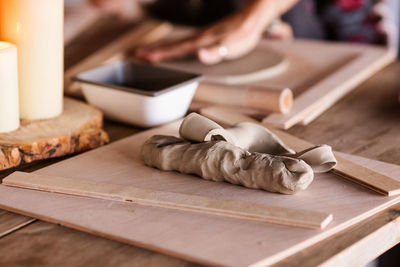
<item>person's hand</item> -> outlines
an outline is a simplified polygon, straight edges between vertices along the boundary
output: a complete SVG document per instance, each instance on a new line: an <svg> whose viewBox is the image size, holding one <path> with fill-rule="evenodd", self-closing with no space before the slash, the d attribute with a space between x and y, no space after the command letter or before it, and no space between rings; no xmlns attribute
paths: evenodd
<svg viewBox="0 0 400 267"><path fill-rule="evenodd" d="M110 13L118 14L122 12L123 10L124 5L122 0L89 0L89 3L96 7L97 7Z"/></svg>
<svg viewBox="0 0 400 267"><path fill-rule="evenodd" d="M135 56L139 59L151 62L157 62L173 58L182 57L189 54L196 54L199 60L205 64L215 64L225 60L229 60L238 58L250 52L257 44L265 29L279 14L280 9L273 5L271 1L261 1L252 2L241 11L206 28L199 31L190 37L170 43L162 43L158 45L150 47L138 49ZM279 24L273 31L272 36L276 38L292 38L292 33L288 24Z"/></svg>
<svg viewBox="0 0 400 267"><path fill-rule="evenodd" d="M138 19L142 17L143 15L143 11L140 4L138 0L88 0L90 5L91 5L107 13L108 13L122 17L133 19L132 18Z"/></svg>

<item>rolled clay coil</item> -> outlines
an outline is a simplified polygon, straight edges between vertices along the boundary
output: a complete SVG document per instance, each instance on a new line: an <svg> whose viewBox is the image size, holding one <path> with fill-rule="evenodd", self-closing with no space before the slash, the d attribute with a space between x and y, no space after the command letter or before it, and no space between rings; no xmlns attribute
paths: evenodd
<svg viewBox="0 0 400 267"><path fill-rule="evenodd" d="M176 171L187 174L195 174L207 180L218 181L225 181L233 184L237 184L254 189L261 189L272 192L277 192L285 194L293 194L308 187L312 181L314 176L313 170L305 161L296 158L258 153L251 153L230 143L223 141L213 141L197 143L192 143L183 139L171 136L156 135L147 140L141 147L141 157L146 165L166 171Z"/></svg>

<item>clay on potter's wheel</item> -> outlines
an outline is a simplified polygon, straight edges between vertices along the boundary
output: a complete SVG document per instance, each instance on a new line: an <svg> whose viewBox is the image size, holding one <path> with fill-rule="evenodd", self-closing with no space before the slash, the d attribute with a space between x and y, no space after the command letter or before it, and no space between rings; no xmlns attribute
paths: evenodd
<svg viewBox="0 0 400 267"><path fill-rule="evenodd" d="M303 160L295 158L258 153L257 152L251 153L243 149L224 141L213 141L198 143L191 143L183 139L171 136L156 135L147 140L141 147L141 157L146 165L166 171L177 171L187 174L195 174L207 180L218 181L225 181L233 184L237 184L254 189L262 189L272 192L277 192L285 194L293 194L300 190L304 190L309 186L313 179L314 175L312 168Z"/></svg>
<svg viewBox="0 0 400 267"><path fill-rule="evenodd" d="M205 77L205 81L210 82L235 85L233 84L244 84L266 79L278 75L286 70L289 64L285 56L265 46L260 45L251 52L245 56L235 60L227 60L215 65L205 65L203 64L193 57L189 58L178 59L161 63L162 66L180 70L194 72L203 74Z"/></svg>

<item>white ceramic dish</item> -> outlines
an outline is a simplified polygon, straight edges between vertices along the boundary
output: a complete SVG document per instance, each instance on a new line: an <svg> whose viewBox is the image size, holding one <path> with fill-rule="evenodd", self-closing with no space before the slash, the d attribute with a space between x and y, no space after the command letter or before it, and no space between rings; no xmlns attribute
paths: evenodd
<svg viewBox="0 0 400 267"><path fill-rule="evenodd" d="M167 69L146 64L124 61L123 61L99 67L82 73L73 78L73 80L80 82L85 98L91 104L101 109L107 118L134 125L144 127L152 127L175 120L185 115L188 109L198 85L201 75L186 72Z"/></svg>

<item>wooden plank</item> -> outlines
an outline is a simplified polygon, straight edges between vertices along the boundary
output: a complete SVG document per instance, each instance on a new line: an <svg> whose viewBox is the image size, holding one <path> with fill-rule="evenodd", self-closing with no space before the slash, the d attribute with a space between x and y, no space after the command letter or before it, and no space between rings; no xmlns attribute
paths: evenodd
<svg viewBox="0 0 400 267"><path fill-rule="evenodd" d="M15 232L0 239L0 266L39 266L43 267L48 266L85 266L90 267L94 266L111 267L140 267L144 266L149 267L201 267L192 263L185 262L179 259L141 248L97 236L80 231L73 230L59 225L41 221L37 221Z"/></svg>
<svg viewBox="0 0 400 267"><path fill-rule="evenodd" d="M332 214L298 209L291 209L273 206L262 205L237 201L233 201L218 199L168 192L144 189L131 186L125 186L107 183L102 183L51 176L38 175L21 172L15 172L3 180L3 185L23 188L79 196L135 203L145 205L198 212L215 215L267 222L285 225L315 229L324 229L332 220Z"/></svg>
<svg viewBox="0 0 400 267"><path fill-rule="evenodd" d="M272 124L280 128L287 129L300 122L307 124L309 123L329 108L341 98L379 70L395 60L396 56L395 52L382 47L366 46L367 45L360 46L349 44L336 44L336 49L330 52L336 53L338 58L344 55L351 55L345 64L342 64L326 77L313 84L306 90L296 97L291 112L285 115L273 114L266 117L263 122ZM328 42L309 42L310 47L302 49L315 50L319 48L323 50L325 46L329 46ZM329 61L329 55L325 58Z"/></svg>
<svg viewBox="0 0 400 267"><path fill-rule="evenodd" d="M167 209L122 202L72 196L8 187L0 185L0 206L9 210L98 235L154 250L195 262L212 265L245 266L255 264L271 264L317 243L326 238L399 202L399 197L383 197L352 183L339 179L332 173L317 174L315 180L307 190L292 196L270 193L259 190L252 190L229 184L206 181L190 175L185 175L174 172L165 172L144 166L139 157L139 150L142 143L152 135L157 134L177 135L179 122L141 133L39 170L36 174L64 177L75 179L137 187L148 189L267 205L332 213L335 219L323 230L304 229L260 222L171 209ZM396 179L400 179L400 170L398 166L365 160L355 159L359 162Z"/></svg>
<svg viewBox="0 0 400 267"><path fill-rule="evenodd" d="M400 195L400 182L362 166L356 164L343 158L339 155L335 154L338 163L333 172L343 177L386 196ZM226 125L232 126L237 123L244 121L254 122L259 124L259 122L244 115L238 114L233 111L218 107L203 108L200 113L218 122L221 122ZM296 151L300 151L314 146L310 143L287 133L269 126L263 125L283 140L283 142Z"/></svg>
<svg viewBox="0 0 400 267"><path fill-rule="evenodd" d="M0 210L0 238L1 238L35 221L36 219L21 215L9 212L4 210Z"/></svg>
<svg viewBox="0 0 400 267"><path fill-rule="evenodd" d="M246 110L248 114L256 114L263 118L263 122L271 124L279 128L287 129L299 123L308 124L324 112L340 99L378 71L395 60L396 56L394 52L383 47L368 45L359 45L344 43L297 39L291 42L285 42L273 40L262 40L259 45L259 49L277 51L283 54L288 58L289 66L286 71L276 76L251 82L245 85L287 88L291 88L295 94L293 107L289 113L285 114L274 113L270 114L260 109L251 109L250 104ZM230 105L229 96L223 105ZM209 97L211 103L212 93Z"/></svg>
<svg viewBox="0 0 400 267"><path fill-rule="evenodd" d="M346 81L345 82L331 91L318 101L315 101L313 106L315 106L314 110L306 115L302 121L302 125L307 125L333 105L346 94L355 89L359 85L380 70L395 60L397 56L397 51L391 50L383 50L387 48L380 48L375 51L371 50L367 52L368 48L359 50L366 50L357 59L344 67L339 71L335 72L330 78L333 82L334 79ZM312 89L306 92L311 95L316 94L316 90L321 90L331 85L324 82L322 82ZM299 96L298 103L301 99ZM353 75L349 73L357 73ZM300 97L308 97L305 95Z"/></svg>
<svg viewBox="0 0 400 267"><path fill-rule="evenodd" d="M89 30L89 27L97 21L100 17L104 16L104 13L99 11L98 9L89 3L83 3L78 6L71 6L65 5L65 12L64 17L65 15L64 26L64 44L66 45L73 40L76 36L85 31Z"/></svg>
<svg viewBox="0 0 400 267"><path fill-rule="evenodd" d="M384 175L378 173L369 169L355 164L335 154L336 158L338 162L337 166L334 168L333 172L345 178L350 180L379 193L386 196L394 196L400 194L400 182L392 179Z"/></svg>
<svg viewBox="0 0 400 267"><path fill-rule="evenodd" d="M396 205L391 208L385 210L360 223L341 232L332 237L322 241L319 243L289 257L273 265L273 267L304 266L304 267L313 266L364 266L368 263L376 258L390 248L396 245L400 240L399 230L400 224L400 205Z"/></svg>

